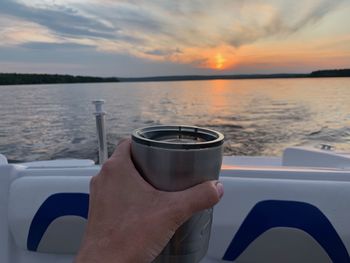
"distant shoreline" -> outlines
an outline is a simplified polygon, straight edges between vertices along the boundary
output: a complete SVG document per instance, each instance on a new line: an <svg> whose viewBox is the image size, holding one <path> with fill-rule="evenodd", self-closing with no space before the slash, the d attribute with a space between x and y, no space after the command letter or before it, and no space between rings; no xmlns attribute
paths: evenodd
<svg viewBox="0 0 350 263"><path fill-rule="evenodd" d="M236 79L266 79L289 78L311 78L334 77L350 77L350 69L334 69L332 70L319 70L304 74L292 74L288 73L278 74L251 74L229 75L194 75L172 76L139 77L133 78L126 78L110 77L106 78L102 77L80 76L52 74L32 74L10 73L0 73L0 85L5 85L52 84L86 83L95 83L118 82L139 82L162 81L182 81L205 80L217 80L221 79L225 80Z"/></svg>

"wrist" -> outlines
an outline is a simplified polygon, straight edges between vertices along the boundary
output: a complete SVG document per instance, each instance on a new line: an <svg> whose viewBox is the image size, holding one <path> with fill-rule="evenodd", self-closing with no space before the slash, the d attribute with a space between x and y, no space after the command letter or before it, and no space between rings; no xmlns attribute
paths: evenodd
<svg viewBox="0 0 350 263"><path fill-rule="evenodd" d="M126 254L126 251L122 251L119 249L117 244L113 245L107 243L110 243L106 240L94 240L88 239L88 241L83 241L81 246L75 259L74 263L99 263L103 262L114 263L127 263L132 262Z"/></svg>

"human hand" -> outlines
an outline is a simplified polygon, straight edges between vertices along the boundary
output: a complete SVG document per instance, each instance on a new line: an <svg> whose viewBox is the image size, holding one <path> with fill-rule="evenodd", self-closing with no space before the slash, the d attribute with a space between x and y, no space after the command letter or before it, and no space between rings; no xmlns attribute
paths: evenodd
<svg viewBox="0 0 350 263"><path fill-rule="evenodd" d="M196 212L210 208L218 202L223 194L223 185L216 181L209 181L195 186L186 190L177 192L166 192L155 189L142 178L134 166L130 154L130 139L120 143L111 157L106 161L98 175L92 178L90 184L90 197L88 221L81 247L74 263L98 263L102 262L117 263L150 263L157 257L179 227Z"/></svg>

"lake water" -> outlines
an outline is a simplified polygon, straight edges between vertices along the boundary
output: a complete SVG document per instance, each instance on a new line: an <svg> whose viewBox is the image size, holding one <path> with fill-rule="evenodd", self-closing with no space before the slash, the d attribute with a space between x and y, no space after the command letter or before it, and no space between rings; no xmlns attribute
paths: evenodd
<svg viewBox="0 0 350 263"><path fill-rule="evenodd" d="M12 160L25 161L72 157L96 159L97 147L94 116L94 106L90 103L94 99L101 98L106 100L105 110L109 113L106 117L109 146L110 151L114 148L114 144L122 137L128 136L134 128L158 124L188 124L211 128L223 132L226 138L225 147L225 155L280 155L286 146L312 145L316 146L322 143L332 144L340 151L350 151L350 78L323 78L316 79L226 80L167 82L40 85L8 86L0 86L0 152Z"/></svg>

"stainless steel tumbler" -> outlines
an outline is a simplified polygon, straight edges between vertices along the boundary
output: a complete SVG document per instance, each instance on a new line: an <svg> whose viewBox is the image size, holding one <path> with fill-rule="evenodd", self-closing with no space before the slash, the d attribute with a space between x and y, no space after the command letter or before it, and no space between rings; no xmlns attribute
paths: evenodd
<svg viewBox="0 0 350 263"><path fill-rule="evenodd" d="M132 133L132 141L131 148L133 160L136 167L145 179L156 188L165 191L178 191L183 190L205 181L218 179L222 161L222 146L224 137L221 133L208 129L191 126L180 126L171 125L167 126L155 126L138 129ZM159 256L154 262L171 263L194 263L198 262L203 258L207 251L209 242L212 217L212 208L198 213L193 216L178 229L168 244Z"/></svg>

